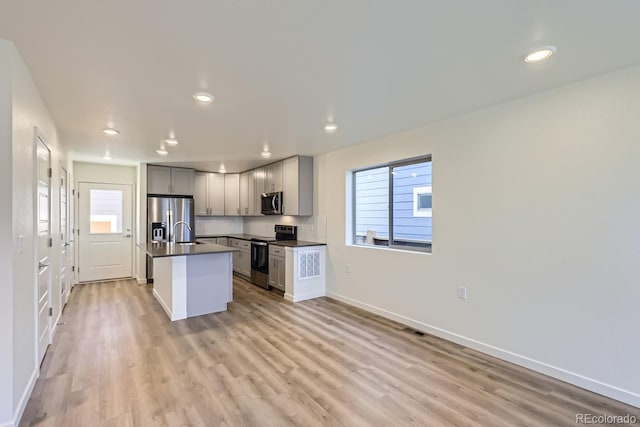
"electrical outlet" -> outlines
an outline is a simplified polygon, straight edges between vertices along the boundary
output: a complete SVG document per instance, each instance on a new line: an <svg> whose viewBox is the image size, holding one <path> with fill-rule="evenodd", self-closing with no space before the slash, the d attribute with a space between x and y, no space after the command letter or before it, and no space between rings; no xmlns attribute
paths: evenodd
<svg viewBox="0 0 640 427"><path fill-rule="evenodd" d="M18 254L23 254L24 250L24 235L18 235L17 238Z"/></svg>
<svg viewBox="0 0 640 427"><path fill-rule="evenodd" d="M457 288L457 294L458 298L465 300L468 298L468 294L467 289L466 287L461 286Z"/></svg>
<svg viewBox="0 0 640 427"><path fill-rule="evenodd" d="M345 269L346 273L350 273L351 272L351 268L350 264L346 264Z"/></svg>

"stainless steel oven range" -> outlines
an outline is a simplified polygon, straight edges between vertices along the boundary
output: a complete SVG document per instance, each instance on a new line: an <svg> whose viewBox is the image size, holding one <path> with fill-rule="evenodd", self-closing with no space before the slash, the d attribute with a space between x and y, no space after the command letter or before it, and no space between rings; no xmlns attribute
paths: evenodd
<svg viewBox="0 0 640 427"><path fill-rule="evenodd" d="M285 225L274 225L275 238L263 238L265 239L255 238L251 239L251 282L256 285L269 290L269 251L268 253L269 244L278 241L288 241L297 240L297 226Z"/></svg>

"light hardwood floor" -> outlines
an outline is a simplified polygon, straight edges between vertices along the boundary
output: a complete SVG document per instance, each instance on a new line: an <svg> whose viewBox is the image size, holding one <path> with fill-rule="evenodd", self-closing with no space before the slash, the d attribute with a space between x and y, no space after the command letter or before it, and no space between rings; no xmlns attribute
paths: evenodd
<svg viewBox="0 0 640 427"><path fill-rule="evenodd" d="M150 289L131 280L76 286L43 366L41 374L20 425L65 426L135 426L158 425L179 426L400 426L409 425L448 426L546 426L575 425L575 413L640 415L639 410L429 335L417 336L404 326L327 298L292 304L237 277L234 281L235 299L228 311L171 323L152 296Z"/></svg>

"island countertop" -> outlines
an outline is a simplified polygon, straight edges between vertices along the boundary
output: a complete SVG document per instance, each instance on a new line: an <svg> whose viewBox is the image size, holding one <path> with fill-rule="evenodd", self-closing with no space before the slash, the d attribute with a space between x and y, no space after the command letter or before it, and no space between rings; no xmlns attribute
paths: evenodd
<svg viewBox="0 0 640 427"><path fill-rule="evenodd" d="M222 253L235 252L239 249L212 243L201 243L193 245L188 245L172 243L161 242L159 243L146 243L136 245L152 258L166 257L196 255Z"/></svg>

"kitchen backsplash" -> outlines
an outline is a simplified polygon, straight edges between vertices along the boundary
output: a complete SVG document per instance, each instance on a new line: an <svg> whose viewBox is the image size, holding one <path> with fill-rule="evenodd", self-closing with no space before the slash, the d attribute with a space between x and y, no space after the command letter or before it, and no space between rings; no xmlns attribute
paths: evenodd
<svg viewBox="0 0 640 427"><path fill-rule="evenodd" d="M298 226L298 239L301 240L326 243L326 216L318 215L310 217L276 216L259 217L251 218L248 217L244 219L244 233L253 234L269 237L275 236L274 229L274 225L279 224L294 225Z"/></svg>
<svg viewBox="0 0 640 427"><path fill-rule="evenodd" d="M243 233L243 218L239 217L196 217L195 222L196 236L215 234L236 234Z"/></svg>
<svg viewBox="0 0 640 427"><path fill-rule="evenodd" d="M238 234L242 233L253 234L268 237L274 237L274 225L279 224L294 225L298 226L298 239L301 240L326 243L326 216L317 215L312 217L275 216L257 217L196 217L196 235L200 236L204 235L221 234Z"/></svg>

